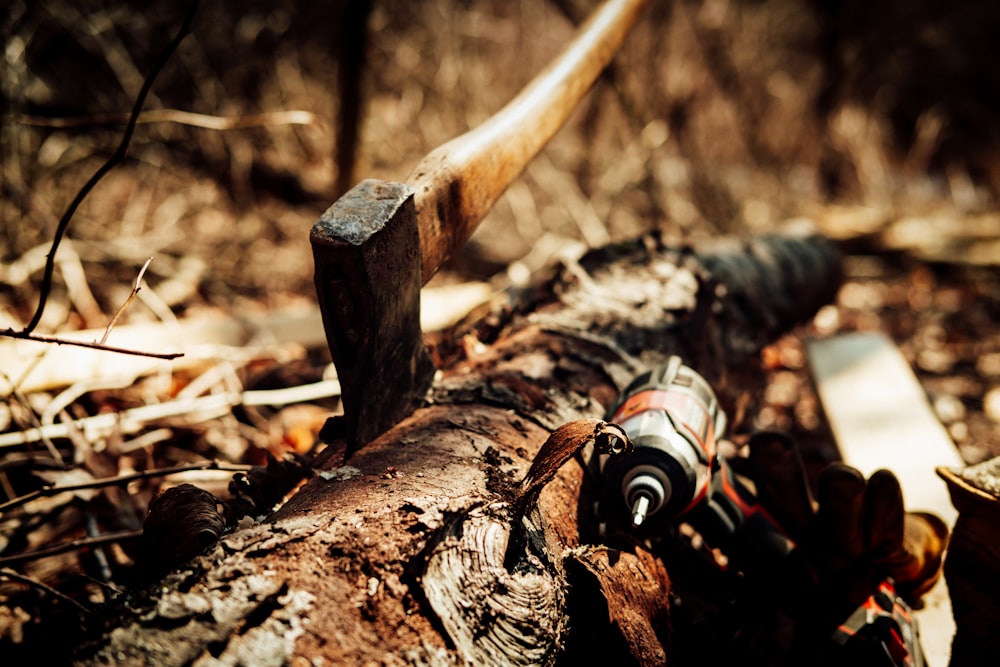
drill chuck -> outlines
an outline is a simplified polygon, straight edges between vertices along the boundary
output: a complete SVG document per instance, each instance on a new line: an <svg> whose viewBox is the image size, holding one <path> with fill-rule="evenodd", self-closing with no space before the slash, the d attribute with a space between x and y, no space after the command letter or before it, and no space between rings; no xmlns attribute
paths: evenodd
<svg viewBox="0 0 1000 667"><path fill-rule="evenodd" d="M658 511L668 502L672 494L672 487L669 477L665 475L661 469L655 466L640 466L631 468L622 483L626 506L631 509L632 524L637 527L641 525L647 516Z"/></svg>

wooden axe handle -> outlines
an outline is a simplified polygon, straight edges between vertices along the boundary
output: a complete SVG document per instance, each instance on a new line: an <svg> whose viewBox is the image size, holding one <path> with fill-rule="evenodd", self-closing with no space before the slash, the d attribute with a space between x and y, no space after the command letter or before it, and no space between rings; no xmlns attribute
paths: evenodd
<svg viewBox="0 0 1000 667"><path fill-rule="evenodd" d="M561 127L617 51L648 0L609 0L589 17L566 48L511 101L483 124L433 150L417 166L406 181L414 190L420 236L422 279L425 284L449 258L467 241L498 198Z"/></svg>

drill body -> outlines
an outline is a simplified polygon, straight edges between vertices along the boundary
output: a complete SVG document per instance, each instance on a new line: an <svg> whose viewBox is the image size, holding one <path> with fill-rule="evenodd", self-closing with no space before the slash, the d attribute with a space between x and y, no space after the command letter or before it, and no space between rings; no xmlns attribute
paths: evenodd
<svg viewBox="0 0 1000 667"><path fill-rule="evenodd" d="M637 376L628 386L608 412L608 420L621 426L633 442L635 451L629 456L601 457L601 471L609 519L620 523L627 520L633 529L653 534L669 529L670 524L682 516L713 546L721 549L745 567L770 569L785 561L795 547L781 528L756 500L755 494L717 453L716 440L725 432L726 418L713 391L703 377L674 356L666 363Z"/></svg>
<svg viewBox="0 0 1000 667"><path fill-rule="evenodd" d="M666 364L639 375L625 390L609 411L608 420L622 426L636 447L630 456L601 459L601 473L617 511L626 510L634 527L640 527L651 514L673 519L689 511L707 496L717 464L716 439L725 427L725 417L713 392L704 379L675 356Z"/></svg>

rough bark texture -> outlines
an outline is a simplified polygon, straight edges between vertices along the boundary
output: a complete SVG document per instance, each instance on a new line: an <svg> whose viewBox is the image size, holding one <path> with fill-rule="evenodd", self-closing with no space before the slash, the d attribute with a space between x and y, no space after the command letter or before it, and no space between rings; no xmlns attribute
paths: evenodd
<svg viewBox="0 0 1000 667"><path fill-rule="evenodd" d="M423 408L345 461L330 455L312 480L267 521L231 533L143 600L131 602L110 632L78 654L85 663L228 664L550 664L606 655L643 664L664 664L668 655L669 565L639 546L623 550L592 544L587 480L576 461L562 466L548 484L521 483L544 441L562 424L584 419L572 446L583 444L615 395L643 366L677 353L714 385L723 406L736 424L761 384L759 349L833 298L839 277L837 254L821 239L772 238L726 242L693 250L666 246L654 238L595 250L576 264L564 266L554 278L502 315L491 315L464 337L463 354L450 355Z"/></svg>
<svg viewBox="0 0 1000 667"><path fill-rule="evenodd" d="M992 663L1000 650L1000 637L997 632L997 625L1000 620L1000 458L995 458L959 471L939 467L938 474L947 482L952 501L959 513L950 539L944 570L957 629L952 643L949 667L968 667Z"/></svg>

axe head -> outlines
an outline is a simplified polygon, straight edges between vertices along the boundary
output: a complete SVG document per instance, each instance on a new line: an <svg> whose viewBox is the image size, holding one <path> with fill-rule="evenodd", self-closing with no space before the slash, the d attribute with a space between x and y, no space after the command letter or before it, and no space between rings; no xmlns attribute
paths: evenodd
<svg viewBox="0 0 1000 667"><path fill-rule="evenodd" d="M341 382L344 413L343 426L349 454L382 434L411 413L422 400L433 379L434 367L424 343L420 326L420 289L422 285L420 242L413 189L404 184L365 179L335 202L313 226L310 236L315 265L314 278L328 344Z"/></svg>

